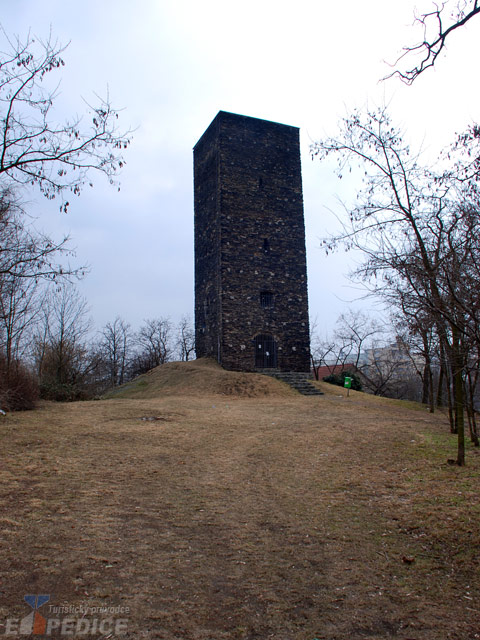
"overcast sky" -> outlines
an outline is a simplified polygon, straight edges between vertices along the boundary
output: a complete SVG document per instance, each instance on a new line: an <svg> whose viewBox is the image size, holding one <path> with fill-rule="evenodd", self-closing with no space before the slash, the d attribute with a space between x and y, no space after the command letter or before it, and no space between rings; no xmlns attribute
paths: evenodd
<svg viewBox="0 0 480 640"><path fill-rule="evenodd" d="M115 107L122 107L122 125L135 129L118 193L99 175L93 188L74 201L67 215L59 213L57 204L29 195L31 212L38 216L38 226L57 237L69 231L80 262L90 264L91 272L79 287L89 302L97 328L119 315L137 328L144 318L168 316L175 321L183 314L193 315L193 199L192 148L220 109L300 127L307 241L310 313L326 331L331 329L337 317L359 294L342 275L349 271L350 255L323 256L318 239L337 225L331 210L342 211L337 201L351 198L354 186L337 180L330 167L310 159L308 144L326 134L335 134L337 120L355 107L389 105L396 122L406 130L409 140L433 156L471 122L477 120L480 91L476 73L480 18L453 36L435 70L427 72L410 88L395 80L379 82L404 45L415 43L420 34L412 26L414 8L430 10L431 0L345 0L338 2L319 0L242 0L135 0L0 0L2 25L7 32L24 37L28 31L46 40L50 31L61 44L71 42L64 56L59 105L66 115L83 112L83 101L108 92Z"/></svg>

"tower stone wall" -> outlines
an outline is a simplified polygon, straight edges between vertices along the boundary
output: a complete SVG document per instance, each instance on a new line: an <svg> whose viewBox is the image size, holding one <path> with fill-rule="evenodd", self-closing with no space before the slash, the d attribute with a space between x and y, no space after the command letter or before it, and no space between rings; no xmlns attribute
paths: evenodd
<svg viewBox="0 0 480 640"><path fill-rule="evenodd" d="M197 357L212 356L227 369L248 371L267 368L295 371L309 371L309 331L305 241L299 139L299 130L294 127L220 111L194 148L195 250L195 324Z"/></svg>

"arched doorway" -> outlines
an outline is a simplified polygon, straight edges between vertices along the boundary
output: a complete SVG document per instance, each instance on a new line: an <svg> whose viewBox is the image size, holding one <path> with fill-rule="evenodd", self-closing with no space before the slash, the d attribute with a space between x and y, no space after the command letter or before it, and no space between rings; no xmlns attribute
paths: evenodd
<svg viewBox="0 0 480 640"><path fill-rule="evenodd" d="M260 334L254 337L255 357L255 368L277 368L277 345L272 335L268 334Z"/></svg>

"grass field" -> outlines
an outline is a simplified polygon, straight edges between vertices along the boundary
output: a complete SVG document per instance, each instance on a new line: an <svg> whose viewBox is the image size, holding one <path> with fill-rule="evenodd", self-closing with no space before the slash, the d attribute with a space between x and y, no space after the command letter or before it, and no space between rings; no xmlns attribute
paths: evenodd
<svg viewBox="0 0 480 640"><path fill-rule="evenodd" d="M165 365L106 400L66 404L47 403L36 411L7 416L0 424L2 443L0 522L2 529L0 556L0 635L7 631L8 619L23 618L31 611L23 600L25 594L50 594L50 601L38 611L47 619L69 617L52 607L78 608L73 618L94 619L96 607L124 607L112 617L125 619L125 638L161 638L167 640L343 640L397 638L403 640L480 639L480 506L478 501L480 454L469 447L465 469L446 464L455 455L455 441L442 414L431 415L421 406L372 397L323 384L324 397L302 397L280 383L258 375L226 373L211 363L200 362ZM121 637L106 625L90 637Z"/></svg>

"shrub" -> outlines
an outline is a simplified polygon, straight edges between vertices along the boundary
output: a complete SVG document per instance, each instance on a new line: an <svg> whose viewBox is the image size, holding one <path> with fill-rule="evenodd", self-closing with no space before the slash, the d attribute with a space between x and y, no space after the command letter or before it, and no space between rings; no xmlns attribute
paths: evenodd
<svg viewBox="0 0 480 640"><path fill-rule="evenodd" d="M62 402L71 402L79 400L85 400L89 398L87 391L74 384L62 383L54 381L43 381L40 385L40 396L42 399Z"/></svg>
<svg viewBox="0 0 480 640"><path fill-rule="evenodd" d="M347 370L343 370L342 372L336 374L332 374L323 378L325 382L339 386L344 387L346 377L350 377L352 379L351 388L354 390L362 391L362 383L359 375L351 371Z"/></svg>
<svg viewBox="0 0 480 640"><path fill-rule="evenodd" d="M8 367L5 358L0 356L0 408L10 411L25 410L29 410L34 408L38 399L38 385L36 379L21 362L14 362Z"/></svg>

